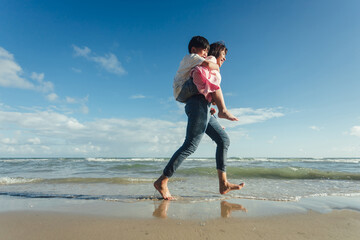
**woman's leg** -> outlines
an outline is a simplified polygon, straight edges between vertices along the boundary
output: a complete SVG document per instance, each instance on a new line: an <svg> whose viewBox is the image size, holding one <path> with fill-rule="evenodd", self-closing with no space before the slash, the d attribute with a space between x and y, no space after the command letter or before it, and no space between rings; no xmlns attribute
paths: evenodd
<svg viewBox="0 0 360 240"><path fill-rule="evenodd" d="M207 126L206 133L212 140L214 140L217 145L216 154L216 167L218 172L219 184L219 191L221 194L225 194L233 190L239 190L246 184L242 183L238 185L239 184L232 184L228 182L226 172L226 165L227 153L230 142L229 136L218 122L215 117L211 116L209 122Z"/></svg>
<svg viewBox="0 0 360 240"><path fill-rule="evenodd" d="M226 171L226 165L227 153L230 143L230 139L228 135L224 129L222 127L214 116L211 116L209 122L207 126L206 133L217 145L216 152L216 168L224 172Z"/></svg>
<svg viewBox="0 0 360 240"><path fill-rule="evenodd" d="M186 113L188 117L188 121L185 140L183 144L172 156L159 179L154 183L155 188L157 189L164 199L172 199L171 195L167 187L167 183L169 179L180 165L184 159L185 159L194 152L197 148L207 128L210 116L209 104L203 95L197 95L190 98L187 102L185 109Z"/></svg>
<svg viewBox="0 0 360 240"><path fill-rule="evenodd" d="M221 88L220 88L214 92L211 93L212 100L214 101L217 106L219 110L218 117L227 119L231 121L238 121L238 118L236 117L227 110L223 96L223 94Z"/></svg>
<svg viewBox="0 0 360 240"><path fill-rule="evenodd" d="M188 117L188 121L185 140L183 144L174 154L167 165L164 170L164 176L171 177L181 163L185 159L190 155L195 152L207 128L208 123L210 118L210 113L209 104L206 100L203 95L197 95L190 98L185 106L185 110Z"/></svg>

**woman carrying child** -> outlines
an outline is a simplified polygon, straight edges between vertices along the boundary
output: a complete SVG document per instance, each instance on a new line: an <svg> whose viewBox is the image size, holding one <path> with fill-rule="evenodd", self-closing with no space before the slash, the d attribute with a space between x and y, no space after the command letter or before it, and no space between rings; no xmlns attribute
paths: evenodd
<svg viewBox="0 0 360 240"><path fill-rule="evenodd" d="M185 140L183 144L172 156L164 170L162 175L154 182L154 186L165 200L174 200L169 191L167 184L169 179L184 160L196 150L205 132L217 144L216 153L216 165L219 181L219 190L220 194L225 194L233 190L239 190L246 184L232 184L228 182L225 168L228 148L230 144L230 139L225 131L214 116L209 112L212 100L218 105L219 113L225 110L227 114L224 118L234 121L238 120L231 113L227 111L223 99L223 95L219 86L221 79L220 74L216 72L226 59L227 49L223 43L218 42L210 45L209 55L213 56L213 58L205 60L206 62L199 60L192 70L190 69L195 85L198 90L197 94L191 96L186 101L185 111L188 117L188 121ZM194 37L189 44L190 57L198 57L191 54L201 53L201 57L206 57L208 45L206 45L207 40L201 36L200 38L204 45L199 45L191 46ZM174 83L174 88L175 98L182 95L185 88L176 90ZM214 67L214 59L218 67ZM180 66L183 64L184 58ZM190 82L185 82L184 85Z"/></svg>

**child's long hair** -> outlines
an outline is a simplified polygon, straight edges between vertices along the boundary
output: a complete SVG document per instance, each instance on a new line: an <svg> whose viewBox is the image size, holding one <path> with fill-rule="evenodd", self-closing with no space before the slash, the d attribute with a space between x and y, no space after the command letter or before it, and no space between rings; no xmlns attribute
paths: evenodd
<svg viewBox="0 0 360 240"><path fill-rule="evenodd" d="M219 42L212 43L210 46L210 49L208 53L208 56L215 56L213 57L218 58L220 56L220 52L224 50L225 52L225 56L227 53L228 49L226 47L224 42L219 41Z"/></svg>

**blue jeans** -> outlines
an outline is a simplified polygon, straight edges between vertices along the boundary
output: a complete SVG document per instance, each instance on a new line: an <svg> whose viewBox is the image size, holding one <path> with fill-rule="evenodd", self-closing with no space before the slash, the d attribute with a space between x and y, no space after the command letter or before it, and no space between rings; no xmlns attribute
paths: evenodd
<svg viewBox="0 0 360 240"><path fill-rule="evenodd" d="M186 103L189 98L195 95L199 94L199 92L196 86L193 82L193 79L191 78L184 83L180 92L176 100L183 103Z"/></svg>
<svg viewBox="0 0 360 240"><path fill-rule="evenodd" d="M227 152L230 142L228 135L218 122L216 118L210 114L210 105L203 95L196 95L188 99L185 107L185 111L188 117L188 121L185 140L182 146L177 150L169 161L163 172L166 177L171 177L182 162L185 159L190 155L195 152L205 132L212 140L216 141L217 146L216 153L216 168L225 172Z"/></svg>

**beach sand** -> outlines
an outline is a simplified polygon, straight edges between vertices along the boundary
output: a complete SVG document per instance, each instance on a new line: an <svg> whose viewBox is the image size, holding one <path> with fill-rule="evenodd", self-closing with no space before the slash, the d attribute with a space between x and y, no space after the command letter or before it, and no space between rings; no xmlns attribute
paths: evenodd
<svg viewBox="0 0 360 240"><path fill-rule="evenodd" d="M345 240L358 239L360 235L360 197L316 197L287 202L229 198L228 200L216 201L196 201L192 198L188 199L184 197L175 201L169 201L152 199L136 200L130 202L52 199L1 197L0 202L0 240L40 240L73 239L80 240L103 239L109 240L114 239L242 239L250 240L255 239L296 239L338 239Z"/></svg>
<svg viewBox="0 0 360 240"><path fill-rule="evenodd" d="M100 239L203 239L308 239L340 239L345 240L358 239L360 235L360 212L351 210L336 210L329 213L320 213L312 212L263 217L243 218L220 218L206 220L157 218L149 219L127 219L107 216L103 216L39 211L25 211L0 213L0 240L10 240L75 239L79 240Z"/></svg>

